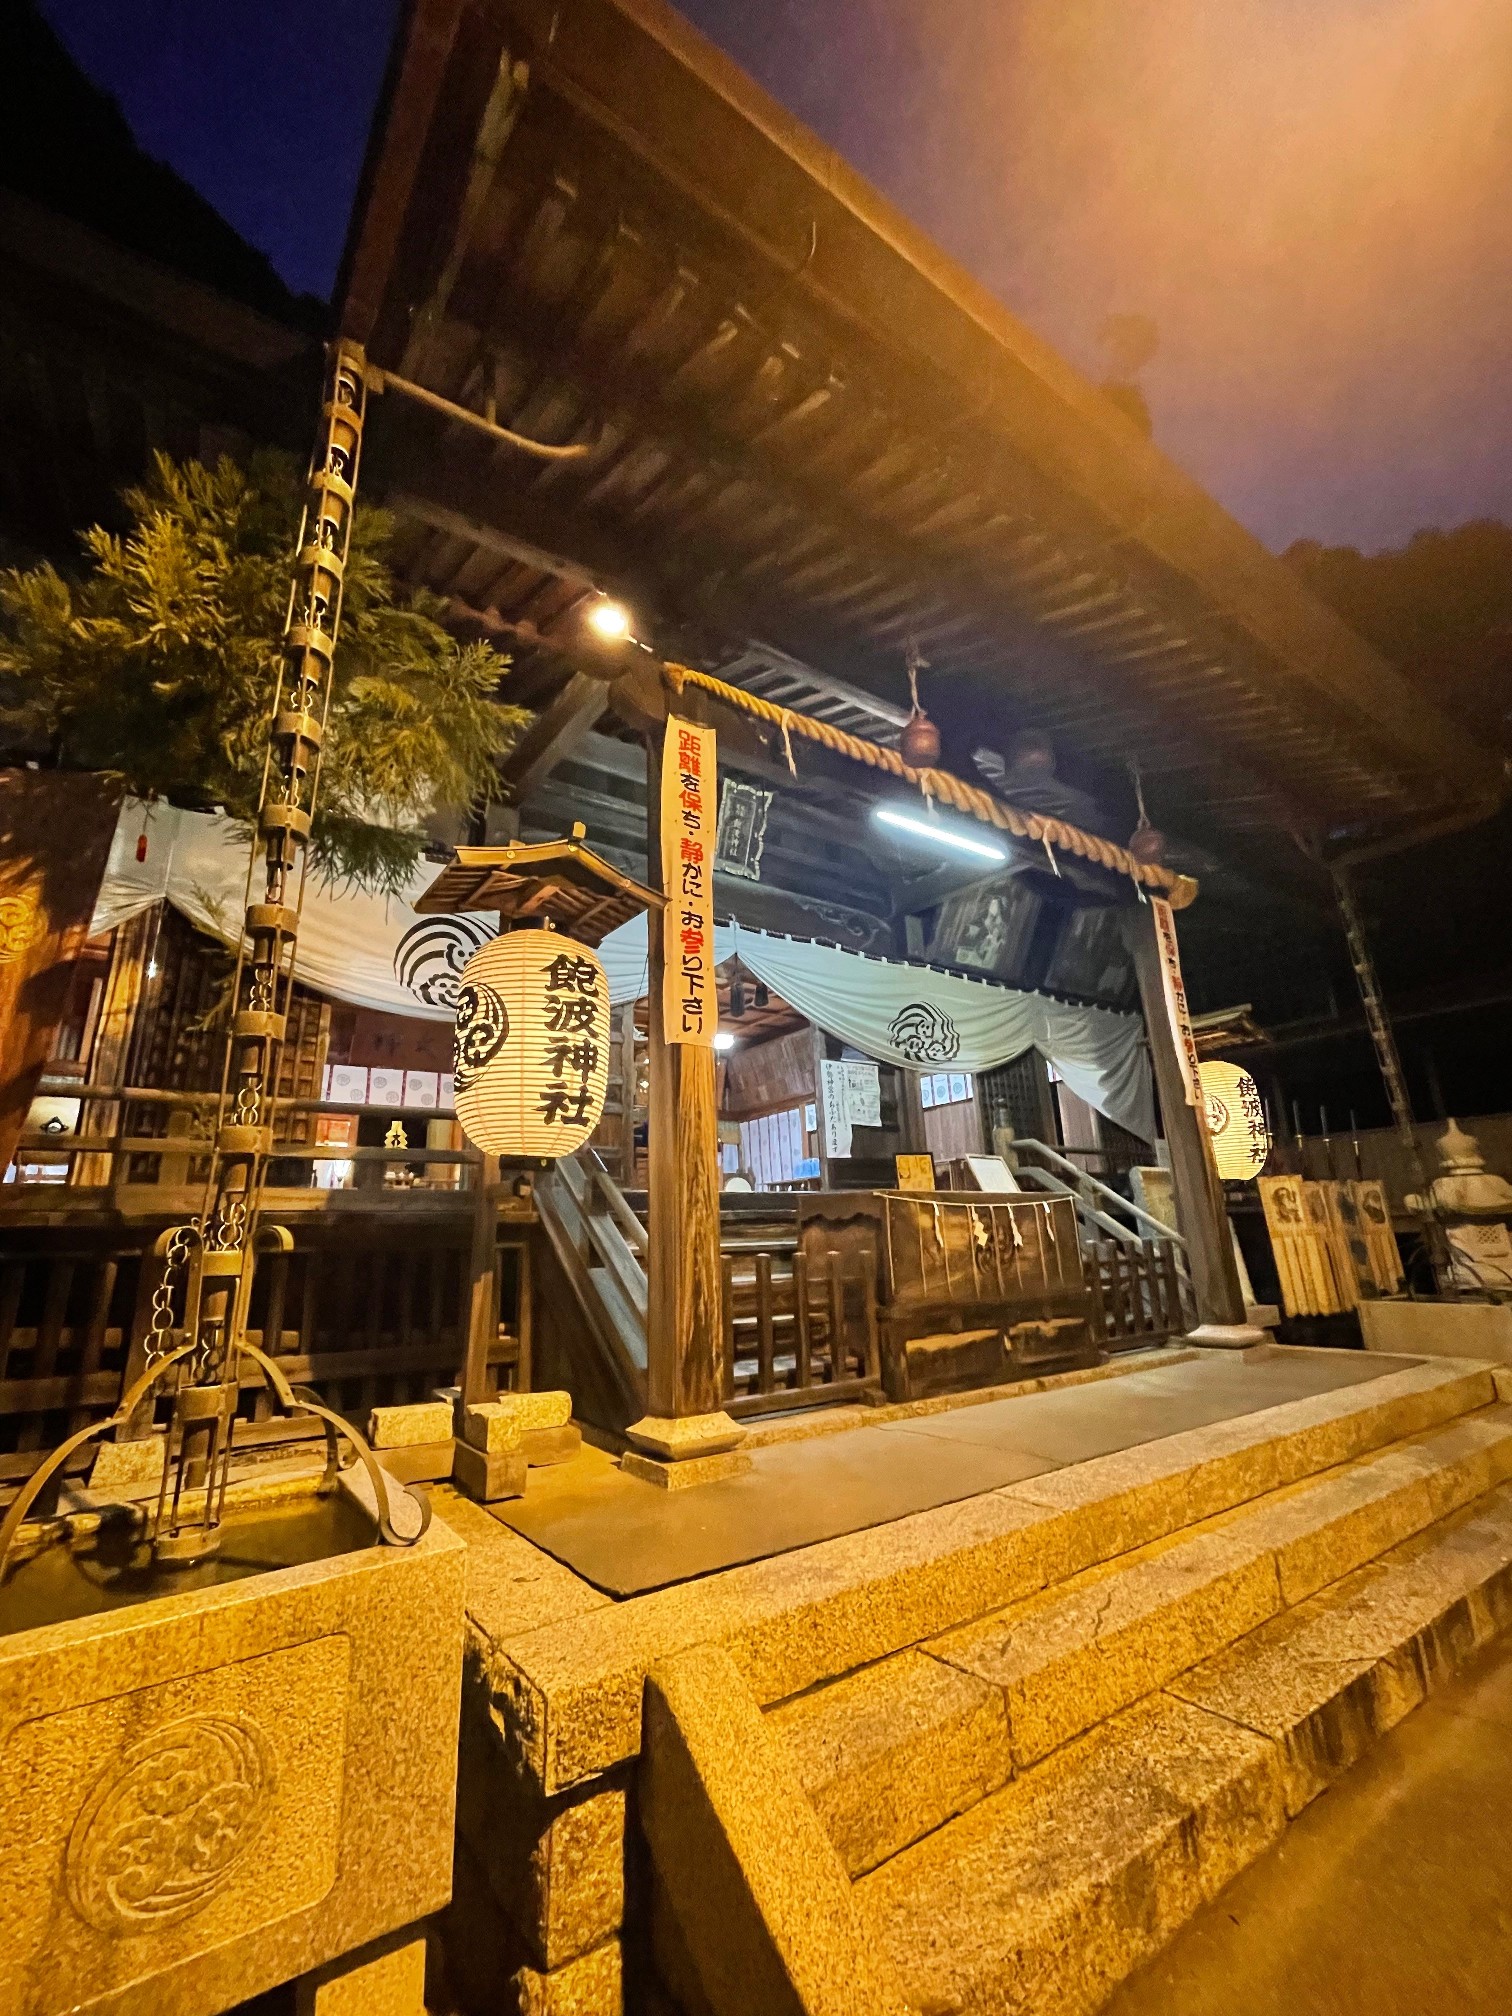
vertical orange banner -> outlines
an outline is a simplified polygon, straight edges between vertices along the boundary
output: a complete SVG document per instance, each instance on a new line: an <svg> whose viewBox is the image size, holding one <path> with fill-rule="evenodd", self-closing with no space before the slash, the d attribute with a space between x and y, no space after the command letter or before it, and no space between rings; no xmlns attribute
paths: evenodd
<svg viewBox="0 0 1512 2016"><path fill-rule="evenodd" d="M1164 996L1178 1055L1183 1067L1185 1101L1205 1115L1205 1102L1201 1084L1200 1069L1181 970L1174 915L1167 900L1152 896L1150 902L1161 963Z"/></svg>
<svg viewBox="0 0 1512 2016"><path fill-rule="evenodd" d="M715 975L713 879L717 837L718 803L715 730L669 715L666 724L661 777L662 881L667 900L663 914L665 934L664 1028L667 1042L711 1047L718 1023L718 999Z"/></svg>

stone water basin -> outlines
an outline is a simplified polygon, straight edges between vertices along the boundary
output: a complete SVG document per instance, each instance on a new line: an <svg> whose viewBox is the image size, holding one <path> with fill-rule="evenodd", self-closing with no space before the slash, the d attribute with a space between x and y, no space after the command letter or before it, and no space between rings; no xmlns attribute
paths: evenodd
<svg viewBox="0 0 1512 2016"><path fill-rule="evenodd" d="M439 1521L411 1548L373 1545L373 1524L345 1492L305 1488L228 1503L221 1554L190 1569L154 1570L129 1530L114 1522L20 1563L0 1592L0 2003L4 2016L211 2016L437 1911L450 1898L465 1548Z"/></svg>

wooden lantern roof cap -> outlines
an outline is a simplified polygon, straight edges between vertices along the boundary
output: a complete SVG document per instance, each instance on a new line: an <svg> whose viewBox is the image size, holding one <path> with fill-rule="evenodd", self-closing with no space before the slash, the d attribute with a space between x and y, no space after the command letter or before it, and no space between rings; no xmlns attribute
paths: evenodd
<svg viewBox="0 0 1512 2016"><path fill-rule="evenodd" d="M513 923L548 923L583 943L596 947L607 935L641 911L663 907L664 896L619 871L584 844L586 827L576 823L567 838L534 844L512 842L500 847L461 846L414 906L418 914L451 914L492 910Z"/></svg>

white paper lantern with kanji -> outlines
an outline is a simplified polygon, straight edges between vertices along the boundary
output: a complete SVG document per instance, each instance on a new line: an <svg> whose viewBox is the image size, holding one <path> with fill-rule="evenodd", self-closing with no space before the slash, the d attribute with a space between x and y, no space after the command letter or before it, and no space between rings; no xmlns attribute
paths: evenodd
<svg viewBox="0 0 1512 2016"><path fill-rule="evenodd" d="M1199 1066L1206 1120L1220 1177L1226 1181L1246 1181L1262 1173L1270 1151L1271 1137L1263 1101L1253 1076L1234 1064L1210 1059Z"/></svg>
<svg viewBox="0 0 1512 2016"><path fill-rule="evenodd" d="M455 1031L455 1112L469 1140L486 1154L552 1159L573 1153L589 1139L601 1116L606 1089L610 1043L609 983L595 952L556 931L532 928L506 932L472 955L459 974Z"/></svg>

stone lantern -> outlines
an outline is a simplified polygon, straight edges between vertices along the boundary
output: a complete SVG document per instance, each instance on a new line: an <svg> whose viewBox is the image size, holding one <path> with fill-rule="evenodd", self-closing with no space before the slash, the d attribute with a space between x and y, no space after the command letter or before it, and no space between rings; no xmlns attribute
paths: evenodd
<svg viewBox="0 0 1512 2016"><path fill-rule="evenodd" d="M1430 1186L1429 1197L1410 1196L1405 1200L1410 1210L1431 1210L1444 1226L1451 1250L1456 1281L1461 1288L1489 1295L1499 1301L1512 1301L1512 1183L1488 1169L1476 1138L1465 1133L1453 1119L1437 1143L1441 1168Z"/></svg>

